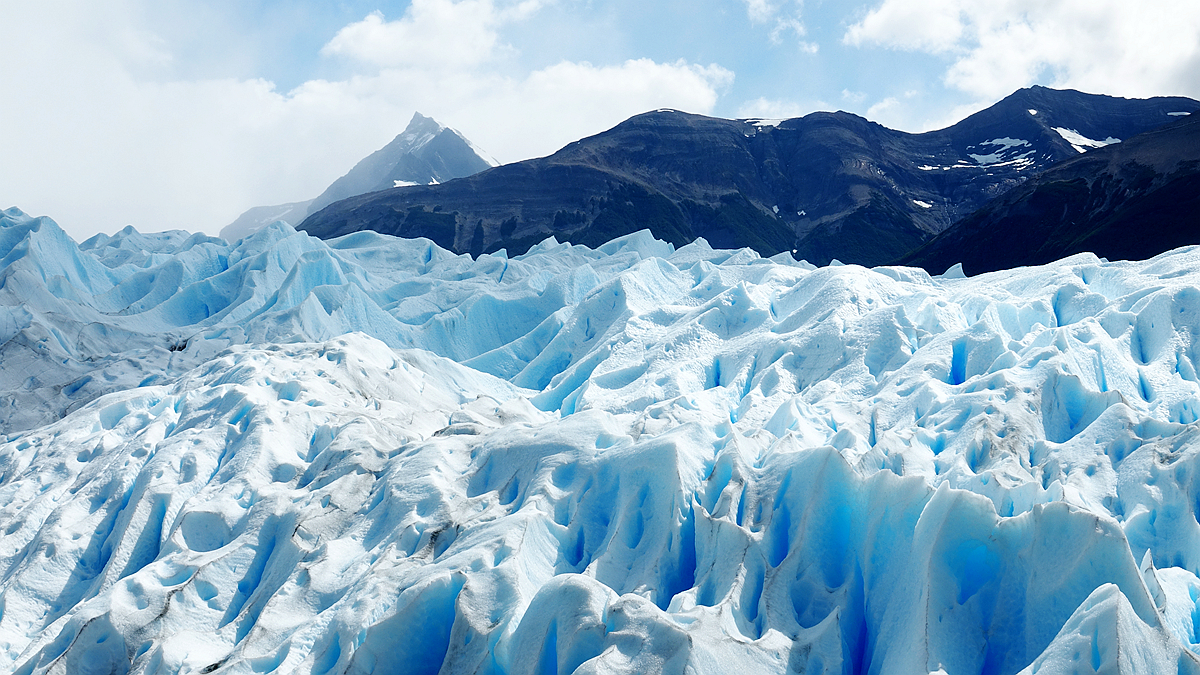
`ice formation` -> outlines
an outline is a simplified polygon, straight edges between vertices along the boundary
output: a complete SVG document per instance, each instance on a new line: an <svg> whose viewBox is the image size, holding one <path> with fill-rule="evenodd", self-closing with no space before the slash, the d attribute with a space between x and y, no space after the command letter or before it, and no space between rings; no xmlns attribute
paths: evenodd
<svg viewBox="0 0 1200 675"><path fill-rule="evenodd" d="M1180 249L1145 262L1108 262L1083 254L1053 264L965 278L904 268L824 267L693 244L677 250L640 232L594 250L547 241L520 258L455 256L428 243L361 233L324 243L279 223L234 244L197 235L120 233L75 245L52 221L9 210L0 215L0 392L0 671L22 673L947 673L1197 673L1200 611L1200 388L1200 247Z"/></svg>

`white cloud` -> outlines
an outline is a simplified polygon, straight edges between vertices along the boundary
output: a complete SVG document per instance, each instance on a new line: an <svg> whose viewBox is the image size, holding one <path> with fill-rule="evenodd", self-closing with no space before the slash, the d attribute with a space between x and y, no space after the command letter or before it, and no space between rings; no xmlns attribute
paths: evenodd
<svg viewBox="0 0 1200 675"><path fill-rule="evenodd" d="M758 98L743 103L739 108L736 114L736 118L788 119L800 117L819 110L831 110L830 106L821 100L810 104L803 104L791 101L762 98Z"/></svg>
<svg viewBox="0 0 1200 675"><path fill-rule="evenodd" d="M734 74L719 66L643 59L600 65L566 61L541 68L520 70L503 40L503 28L534 16L538 1L504 4L482 0L417 0L405 15L391 22L376 14L346 26L325 47L326 58L361 67L358 73L332 80L312 80L284 93L267 80L230 78L191 80L170 77L171 49L142 20L135 0L115 0L102 6L80 0L51 3L20 0L0 5L0 25L11 27L0 55L0 90L5 92L0 128L20 133L0 133L0 204L54 217L77 239L132 224L145 232L176 227L214 233L250 206L299 200L314 196L361 158L390 141L416 109L458 129L499 160L511 161L548 153L584 135L597 133L636 113L663 106L710 114Z"/></svg>
<svg viewBox="0 0 1200 675"><path fill-rule="evenodd" d="M518 17L512 12L503 12L490 0L414 0L402 19L387 22L380 11L374 12L361 21L342 28L321 52L326 55L344 56L381 67L420 67L442 69L481 64L493 57L499 38L497 30L505 21Z"/></svg>
<svg viewBox="0 0 1200 675"><path fill-rule="evenodd" d="M843 89L842 94L842 98L848 102L855 104L861 103L865 101L867 97L866 92L852 91L848 89Z"/></svg>
<svg viewBox="0 0 1200 675"><path fill-rule="evenodd" d="M878 122L885 126L889 126L890 113L894 112L899 104L898 98L893 97L888 97L879 101L868 108L865 117L870 120Z"/></svg>
<svg viewBox="0 0 1200 675"><path fill-rule="evenodd" d="M747 6L747 13L752 22L761 23L768 21L773 18L777 11L777 7L773 3L768 0L743 0Z"/></svg>
<svg viewBox="0 0 1200 675"><path fill-rule="evenodd" d="M767 38L774 44L782 44L785 33L793 33L797 39L797 44L802 51L808 53L815 53L819 50L817 44L801 40L808 32L801 19L801 0L796 0L792 3L787 2L777 3L767 0L743 0L747 7L747 16L753 24L771 23L771 28ZM789 11L785 8L790 4L794 4L795 8Z"/></svg>
<svg viewBox="0 0 1200 675"><path fill-rule="evenodd" d="M525 80L495 92L480 112L462 111L462 126L478 130L474 134L488 139L486 146L507 157L548 154L570 141L608 128L637 113L667 107L704 114L712 111L717 102L719 91L732 83L733 73L717 65L699 66L680 61L663 65L648 59L636 59L614 66L597 66L587 63L564 62L532 73ZM490 110L510 110L518 113L508 117L506 128L497 130Z"/></svg>
<svg viewBox="0 0 1200 675"><path fill-rule="evenodd" d="M339 82L307 83L305 89L320 89L319 97L337 101L359 101L395 111L388 121L401 117L414 108L454 127L503 163L549 154L572 141L604 130L635 114L664 106L704 114L712 112L721 91L732 82L733 73L717 65L701 66L685 62L659 63L646 58L601 67L585 62L563 62L515 77L469 71L450 74L435 74L415 69L388 69L376 75Z"/></svg>
<svg viewBox="0 0 1200 675"><path fill-rule="evenodd" d="M844 42L854 45L877 45L944 55L951 60L945 75L946 85L989 101L1033 83L1125 96L1200 95L1200 4L1192 0L995 0L986 3L970 0L885 0L846 32Z"/></svg>
<svg viewBox="0 0 1200 675"><path fill-rule="evenodd" d="M962 12L960 0L886 0L871 12L860 22L851 26L845 36L844 41L855 46L872 43L892 47L928 51L935 53L945 52L956 47L963 34Z"/></svg>

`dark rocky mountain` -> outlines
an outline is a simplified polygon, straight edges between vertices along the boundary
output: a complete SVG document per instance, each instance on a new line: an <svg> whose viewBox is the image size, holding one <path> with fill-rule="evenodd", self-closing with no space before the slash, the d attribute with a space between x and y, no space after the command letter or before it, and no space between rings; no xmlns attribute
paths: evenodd
<svg viewBox="0 0 1200 675"><path fill-rule="evenodd" d="M1054 163L1170 122L1170 113L1200 109L1200 102L1184 98L1125 99L1035 87L1023 90L949 128L921 134L894 131L849 113L819 113L784 121L719 119L663 110L638 115L608 131L571 144L551 156L503 166L447 183L370 193L337 202L309 216L299 227L325 239L365 229L406 237L425 236L452 250L474 254L504 248L516 255L550 235L569 242L596 245L644 227L679 246L701 235L716 247L750 246L766 256L792 249L796 256L822 265L833 259L870 265L886 263L918 247L955 222Z"/></svg>
<svg viewBox="0 0 1200 675"><path fill-rule="evenodd" d="M1200 115L1190 115L1174 123L1058 164L970 215L901 261L938 273L959 262L967 274L1045 263L1087 250L1107 259L1144 259L1183 245L1200 243Z"/></svg>
<svg viewBox="0 0 1200 675"><path fill-rule="evenodd" d="M443 126L431 118L415 113L406 129L388 144L359 162L346 174L332 183L322 194L311 200L274 206L253 207L221 231L221 237L234 241L278 220L298 224L308 215L336 201L365 193L391 189L397 186L435 184L471 175L495 166L496 162L485 155L457 131Z"/></svg>

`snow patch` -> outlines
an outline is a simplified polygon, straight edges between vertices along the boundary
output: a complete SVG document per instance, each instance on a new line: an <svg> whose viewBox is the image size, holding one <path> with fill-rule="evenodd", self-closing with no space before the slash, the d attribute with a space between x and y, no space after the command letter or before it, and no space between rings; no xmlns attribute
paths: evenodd
<svg viewBox="0 0 1200 675"><path fill-rule="evenodd" d="M1052 127L1056 132L1074 148L1080 153L1085 153L1088 149L1102 147L1120 142L1120 139L1109 137L1102 141L1090 139L1080 134L1076 130L1059 127Z"/></svg>
<svg viewBox="0 0 1200 675"><path fill-rule="evenodd" d="M1015 158L1006 156L1007 151L1019 147L1030 147L1030 143L1024 140L1005 137L982 142L974 147L993 146L998 148L988 154L968 154L978 165L991 165L1013 160L1026 158L1034 152L1032 150L1024 153Z"/></svg>

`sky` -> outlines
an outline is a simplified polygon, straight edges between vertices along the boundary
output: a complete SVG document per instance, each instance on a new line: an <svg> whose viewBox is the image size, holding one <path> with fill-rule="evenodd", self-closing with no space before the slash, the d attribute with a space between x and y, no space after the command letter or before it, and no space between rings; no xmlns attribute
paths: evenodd
<svg viewBox="0 0 1200 675"><path fill-rule="evenodd" d="M384 0L2 0L0 18L5 43L0 57L0 205L52 217L76 240L131 225L144 232L178 229L216 233L249 207L311 199L360 160L392 139L418 111L454 128L502 163L546 155L574 140L600 132L637 113L665 107L721 117L793 117L824 109L854 112L892 128L916 132L947 126L1025 86L1036 84L1128 97L1182 95L1200 99L1200 2L1189 0Z"/></svg>

